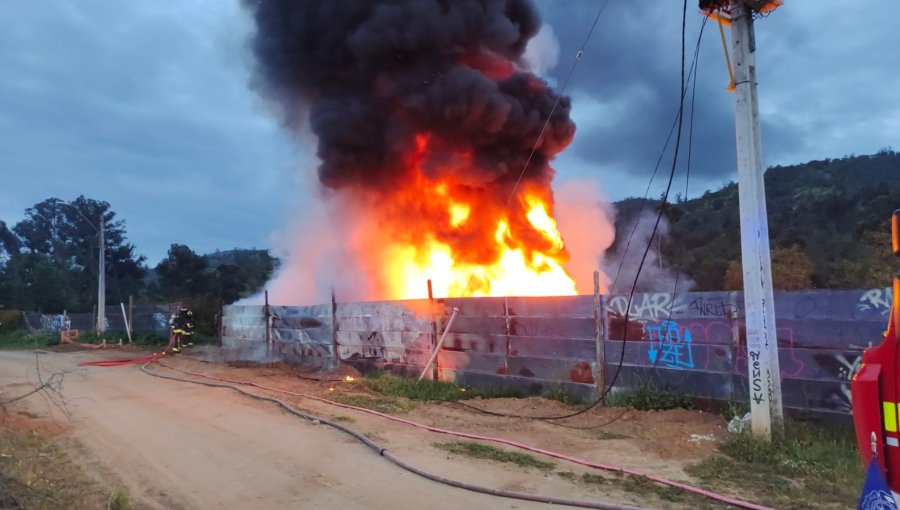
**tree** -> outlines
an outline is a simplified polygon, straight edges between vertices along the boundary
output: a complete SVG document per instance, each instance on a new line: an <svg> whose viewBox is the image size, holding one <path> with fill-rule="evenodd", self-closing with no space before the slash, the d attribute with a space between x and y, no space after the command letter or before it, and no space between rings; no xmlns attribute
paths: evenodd
<svg viewBox="0 0 900 510"><path fill-rule="evenodd" d="M156 266L155 271L159 277L159 288L161 295L167 299L174 300L197 298L211 294L212 286L212 280L208 271L208 264L205 258L198 255L186 245L172 244L166 257Z"/></svg>
<svg viewBox="0 0 900 510"><path fill-rule="evenodd" d="M56 282L43 291L60 296L58 302L64 302L70 311L88 311L96 304L98 272L99 227L104 229L106 245L105 255L107 272L106 279L108 302L124 301L128 295L139 294L143 289L143 280L146 274L143 257L134 255L134 246L126 241L125 222L116 218L108 203L80 196L70 203L52 197L26 209L25 218L10 229L0 224L0 242L10 258L0 270L0 284L11 291L26 283L35 284L40 282L20 279L42 275ZM25 300L20 303L10 301L11 305L26 308L37 306L37 302L54 302L52 297L28 298L30 293L15 292ZM54 267L54 271L45 270L48 264ZM16 259L20 252L24 258Z"/></svg>
<svg viewBox="0 0 900 510"><path fill-rule="evenodd" d="M802 290L809 289L814 287L812 279L813 269L813 264L807 256L802 252L798 246L794 245L788 248L776 248L771 251L773 288L777 290ZM743 283L742 264L738 259L730 262L726 271L724 281L726 290L743 290Z"/></svg>
<svg viewBox="0 0 900 510"><path fill-rule="evenodd" d="M71 274L45 255L37 253L16 253L7 261L0 276L0 305L11 308L51 312L60 312L67 309L72 310L77 302L69 279Z"/></svg>
<svg viewBox="0 0 900 510"><path fill-rule="evenodd" d="M222 264L215 269L214 273L215 279L214 286L216 290L218 299L227 304L233 303L242 297L248 285L248 276L239 266L232 264Z"/></svg>
<svg viewBox="0 0 900 510"><path fill-rule="evenodd" d="M18 252L20 243L18 239L12 231L7 226L6 222L0 220L0 256L4 256L9 257Z"/></svg>

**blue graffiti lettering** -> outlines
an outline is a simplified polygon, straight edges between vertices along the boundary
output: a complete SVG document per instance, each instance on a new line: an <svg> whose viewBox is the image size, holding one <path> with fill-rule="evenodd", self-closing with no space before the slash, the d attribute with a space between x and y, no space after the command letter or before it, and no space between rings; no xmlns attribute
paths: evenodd
<svg viewBox="0 0 900 510"><path fill-rule="evenodd" d="M650 347L648 351L648 356L651 363L658 363L666 367L679 369L688 368L694 368L694 363L692 349L692 336L690 330L686 329L682 330L675 321L662 321L659 326L646 326L650 341Z"/></svg>

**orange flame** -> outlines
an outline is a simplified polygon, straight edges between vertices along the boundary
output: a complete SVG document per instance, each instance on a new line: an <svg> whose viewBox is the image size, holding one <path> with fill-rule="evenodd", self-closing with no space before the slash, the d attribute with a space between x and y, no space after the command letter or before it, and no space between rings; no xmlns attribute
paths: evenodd
<svg viewBox="0 0 900 510"><path fill-rule="evenodd" d="M415 138L415 154L411 155L408 181L396 188L383 201L385 214L377 220L378 228L390 241L378 263L384 296L393 300L427 297L427 281L431 279L435 297L527 296L575 295L575 280L562 268L569 256L553 215L552 189L523 180L507 206L507 197L487 196L485 190L455 180L452 171L425 173L419 165L422 153L428 149L429 137L420 135ZM431 179L430 174L440 175Z"/></svg>

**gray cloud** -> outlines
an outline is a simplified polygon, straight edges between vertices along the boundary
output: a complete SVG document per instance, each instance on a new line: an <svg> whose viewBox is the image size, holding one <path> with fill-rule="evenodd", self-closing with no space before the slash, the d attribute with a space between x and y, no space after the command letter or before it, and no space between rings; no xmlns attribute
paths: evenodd
<svg viewBox="0 0 900 510"><path fill-rule="evenodd" d="M267 244L270 233L281 224L295 183L289 172L298 158L280 130L262 111L247 87L249 76L242 54L249 27L237 3L163 4L148 1L114 4L96 1L65 2L52 10L31 1L7 4L0 28L0 64L7 78L0 82L0 162L4 184L0 193L0 217L14 223L28 206L52 195L69 198L82 194L110 202L117 213L127 221L131 240L155 264L173 241L186 243L198 250Z"/></svg>
<svg viewBox="0 0 900 510"><path fill-rule="evenodd" d="M251 26L237 0L185 2L73 0L56 2L51 9L40 2L5 2L0 28L0 178L0 218L13 224L28 206L52 195L69 198L82 194L108 201L127 222L131 239L154 264L172 242L184 242L201 251L238 246L266 246L294 207L312 194L307 182L317 165L308 152L298 151L250 90L246 43ZM758 64L765 161L770 165L874 152L886 146L900 147L900 97L894 92L900 80L900 33L892 25L900 15L900 4L894 0L859 2L796 0L757 23ZM644 0L610 0L568 91L578 128L573 144L554 163L560 178L595 176L613 200L642 193L678 106L681 3ZM702 46L695 118L692 196L734 178L733 96L724 90L727 77L716 26L708 25ZM560 84L596 12L598 0L536 0L539 10L559 41L561 54L550 78ZM688 46L692 48L702 19L689 1Z"/></svg>
<svg viewBox="0 0 900 510"><path fill-rule="evenodd" d="M891 91L900 80L900 52L895 51L900 37L890 24L900 13L900 3L888 0L852 4L832 0L817 2L790 2L756 24L764 159L767 165L795 163L853 153L871 153L889 145L897 146L900 131L900 98ZM609 1L568 91L573 95L573 115L579 127L572 146L555 164L561 175L592 175L598 178L613 198L642 194L675 115L678 98L680 54L681 2ZM709 22L702 41L698 76L692 166L693 195L734 178L734 151L733 96L725 90L727 74L717 25ZM555 73L557 77L567 73L597 10L596 1L578 0L562 3L551 0L537 0L545 22L551 24L560 41L562 55ZM687 41L688 63L703 19L694 1L688 3Z"/></svg>

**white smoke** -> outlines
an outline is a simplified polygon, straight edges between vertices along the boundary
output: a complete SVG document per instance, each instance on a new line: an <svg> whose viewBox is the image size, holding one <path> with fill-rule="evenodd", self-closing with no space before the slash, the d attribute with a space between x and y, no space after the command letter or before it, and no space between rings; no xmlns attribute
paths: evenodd
<svg viewBox="0 0 900 510"><path fill-rule="evenodd" d="M620 239L615 253L611 255L604 264L605 272L614 280L610 290L610 294L626 294L631 292L643 256L649 244L650 246L634 291L639 292L659 292L672 293L676 291L680 293L689 291L696 284L693 280L666 264L661 255L662 243L669 234L669 225L664 215L660 220L659 226L654 236L653 230L658 214L655 210L645 210L634 220L625 225L619 233Z"/></svg>
<svg viewBox="0 0 900 510"><path fill-rule="evenodd" d="M332 290L336 297L344 301L363 300L371 296L371 285L365 269L360 267L358 254L365 249L358 240L363 237L361 232L367 230L364 211L347 195L321 192L329 196L304 197L285 230L273 238L274 251L282 257L282 263L276 273L266 285L270 304L281 305L310 305L330 302ZM256 295L235 304L246 305L263 303L264 290Z"/></svg>
<svg viewBox="0 0 900 510"><path fill-rule="evenodd" d="M600 270L600 291L605 293L611 281L603 269L605 253L615 239L614 208L608 201L596 182L584 180L568 180L558 186L555 192L555 208L557 224L571 258L564 267L575 280L577 292L582 295L593 293L593 272Z"/></svg>

